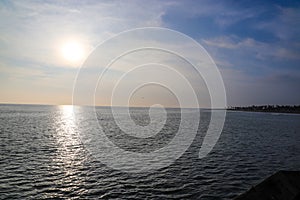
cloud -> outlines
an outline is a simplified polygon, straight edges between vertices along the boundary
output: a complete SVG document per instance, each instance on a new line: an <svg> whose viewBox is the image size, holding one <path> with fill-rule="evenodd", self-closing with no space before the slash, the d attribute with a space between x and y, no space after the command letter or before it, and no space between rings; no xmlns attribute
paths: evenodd
<svg viewBox="0 0 300 200"><path fill-rule="evenodd" d="M70 102L71 95L67 98L65 94L70 94L76 73L74 66L67 62L63 59L60 51L64 42L70 39L74 39L80 41L81 45L85 46L87 52L91 51L94 47L108 38L122 31L138 27L149 26L162 26L162 21L161 17L165 11L165 7L171 5L172 2L149 3L138 1L127 2L119 1L99 2L101 1L63 1L40 2L28 0L28 1L0 2L1 6L0 11L0 49L2 93L0 101L24 102L30 99L34 102L38 99L38 95L50 97L47 93L61 95ZM47 103L57 103L57 99L48 98Z"/></svg>
<svg viewBox="0 0 300 200"><path fill-rule="evenodd" d="M176 16L179 18L184 18L189 19L186 21L199 20L206 18L210 18L213 23L223 29L225 29L240 22L251 19L256 18L261 15L265 13L269 8L267 8L262 5L255 5L253 2L250 6L245 6L238 2L228 2L222 1L224 2L213 3L209 0L205 0L197 1L188 0L186 1L177 1L166 8L165 14L168 15Z"/></svg>
<svg viewBox="0 0 300 200"><path fill-rule="evenodd" d="M72 1L60 2L62 1L53 1L50 3L45 3L33 1L15 1L6 5L6 3L0 11L0 18L6 20L0 20L1 33L0 34L0 56L4 59L13 59L23 61L30 61L44 65L48 65L60 67L64 66L67 67L71 65L64 61L59 52L63 42L71 38L79 39L88 52L95 46L112 35L127 29L143 26L160 26L162 22L160 17L163 15L163 4L149 4L145 10L143 2L134 2L130 3L111 1L112 2L86 1L81 3Z"/></svg>
<svg viewBox="0 0 300 200"><path fill-rule="evenodd" d="M300 19L300 8L298 7L286 7L276 6L276 11L278 14L273 17L273 18L269 20L260 21L253 27L259 30L266 30L275 35L281 40L285 41L296 40L299 42L300 27L299 29L300 21L296 19Z"/></svg>
<svg viewBox="0 0 300 200"><path fill-rule="evenodd" d="M279 43L273 43L261 42L256 40L252 38L240 38L236 36L222 36L217 38L207 39L202 40L205 45L210 47L215 48L222 50L229 50L233 52L238 51L241 53L241 51L248 55L252 57L254 55L257 59L268 60L266 59L285 60L300 60L299 52L293 49L290 49L284 46Z"/></svg>

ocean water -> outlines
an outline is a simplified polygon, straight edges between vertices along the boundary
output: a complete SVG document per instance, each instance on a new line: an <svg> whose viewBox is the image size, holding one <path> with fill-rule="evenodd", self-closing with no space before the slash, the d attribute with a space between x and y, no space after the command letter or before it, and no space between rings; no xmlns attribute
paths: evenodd
<svg viewBox="0 0 300 200"><path fill-rule="evenodd" d="M91 122L94 110L89 107L48 106L13 105L0 105L0 199L45 199L49 198L74 199L146 199L231 199L247 190L278 170L300 170L300 115L263 113L237 112L227 112L224 128L218 142L212 151L203 159L198 158L200 146L208 125L210 117L210 110L201 110L201 118L197 134L187 151L169 166L140 173L129 173L112 168L103 163L92 154L82 141L81 136L89 132L96 132L99 127L93 126ZM120 148L129 151L145 153L157 150L168 144L172 139L178 129L181 114L179 109L168 109L166 123L159 133L154 137L144 139L127 136L117 125L109 108L96 107L96 115L100 126L109 139ZM150 121L147 108L130 108L131 116L135 123L145 127ZM72 109L76 113L72 115Z"/></svg>

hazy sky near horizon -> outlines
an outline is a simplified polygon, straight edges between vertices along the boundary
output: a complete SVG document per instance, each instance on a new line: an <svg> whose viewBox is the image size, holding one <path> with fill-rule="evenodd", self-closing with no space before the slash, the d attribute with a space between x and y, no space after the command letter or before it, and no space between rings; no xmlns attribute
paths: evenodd
<svg viewBox="0 0 300 200"><path fill-rule="evenodd" d="M10 1L2 0L0 4L0 103L7 103L70 104L72 100L72 90L74 81L78 68L91 51L99 44L105 40L125 30L148 26L169 28L184 33L203 45L214 60L222 74L227 94L228 105L277 104L300 104L300 6L300 1L279 0L269 1L211 1L207 0L195 1L100 1L93 0L71 1L35 1L31 0L21 1ZM151 103L164 95L151 95ZM71 51L79 47L79 52ZM140 102L136 105L142 106L144 102ZM206 107L207 101L200 105ZM166 103L171 101L167 98Z"/></svg>

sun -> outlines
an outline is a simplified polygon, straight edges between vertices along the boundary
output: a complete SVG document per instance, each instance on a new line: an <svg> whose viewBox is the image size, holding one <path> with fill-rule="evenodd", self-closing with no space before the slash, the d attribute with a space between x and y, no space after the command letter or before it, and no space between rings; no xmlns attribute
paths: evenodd
<svg viewBox="0 0 300 200"><path fill-rule="evenodd" d="M63 44L61 51L62 49L62 56L68 61L74 63L76 63L82 60L84 56L84 49L82 45L79 42L75 41L69 41Z"/></svg>

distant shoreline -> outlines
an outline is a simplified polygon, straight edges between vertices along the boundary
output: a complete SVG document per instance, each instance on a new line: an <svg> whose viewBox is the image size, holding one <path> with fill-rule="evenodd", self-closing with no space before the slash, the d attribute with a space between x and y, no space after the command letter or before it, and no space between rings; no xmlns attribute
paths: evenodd
<svg viewBox="0 0 300 200"><path fill-rule="evenodd" d="M298 105L291 106L277 105L270 105L256 106L252 105L254 106L238 107L233 107L227 108L227 110L234 111L240 111L253 112L257 112L274 113L283 113L296 114L300 114L300 106Z"/></svg>

